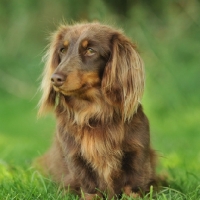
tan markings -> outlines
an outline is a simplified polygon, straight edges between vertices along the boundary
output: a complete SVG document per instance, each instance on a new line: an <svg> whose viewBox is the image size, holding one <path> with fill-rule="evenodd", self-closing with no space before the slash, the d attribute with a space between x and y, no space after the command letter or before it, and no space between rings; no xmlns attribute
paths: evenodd
<svg viewBox="0 0 200 200"><path fill-rule="evenodd" d="M83 193L85 194L81 194L84 196L80 199L89 200L98 200L102 199L102 195L100 193L98 194L93 194Z"/></svg>
<svg viewBox="0 0 200 200"><path fill-rule="evenodd" d="M63 44L63 45L67 47L69 45L69 41L67 40L65 40Z"/></svg>
<svg viewBox="0 0 200 200"><path fill-rule="evenodd" d="M81 85L80 79L81 81L80 73L76 70L74 71L69 73L64 87L63 89L67 91L70 90L75 90L80 89Z"/></svg>
<svg viewBox="0 0 200 200"><path fill-rule="evenodd" d="M82 47L86 48L88 45L88 40L84 40L82 43Z"/></svg>
<svg viewBox="0 0 200 200"><path fill-rule="evenodd" d="M133 198L137 198L140 197L139 193L136 193L132 192L132 190L131 186L125 186L123 189L124 194Z"/></svg>
<svg viewBox="0 0 200 200"><path fill-rule="evenodd" d="M91 86L96 85L94 84L100 83L100 80L98 74L95 72L91 72L83 74L82 79L82 84L87 84Z"/></svg>

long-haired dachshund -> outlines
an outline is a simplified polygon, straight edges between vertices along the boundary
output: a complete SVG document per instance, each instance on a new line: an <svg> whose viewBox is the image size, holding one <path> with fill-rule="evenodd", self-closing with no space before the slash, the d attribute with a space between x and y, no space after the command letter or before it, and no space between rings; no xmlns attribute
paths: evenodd
<svg viewBox="0 0 200 200"><path fill-rule="evenodd" d="M40 158L40 163L45 171L51 174L52 178L66 187L70 186L71 190L81 191L85 199L93 199L106 193L109 199L122 193L132 197L139 196L148 192L151 185L155 183L155 153L150 146L150 137L148 120L143 111L140 101L143 93L144 85L144 72L143 63L135 47L127 37L120 31L109 26L96 23L83 23L69 26L63 25L53 34L51 43L46 55L46 66L44 70L41 88L44 92L40 102L40 114L46 111L50 108L55 108L57 127L54 142L51 148L44 156Z"/></svg>

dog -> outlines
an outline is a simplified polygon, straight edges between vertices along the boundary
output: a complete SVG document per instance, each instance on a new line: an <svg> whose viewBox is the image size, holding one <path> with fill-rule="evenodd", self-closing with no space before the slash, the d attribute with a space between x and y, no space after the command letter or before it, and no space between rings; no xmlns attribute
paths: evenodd
<svg viewBox="0 0 200 200"><path fill-rule="evenodd" d="M144 113L140 102L143 94L144 86L144 66L136 47L123 33L122 31L100 23L79 23L71 25L63 25L52 35L50 44L45 57L46 61L41 88L43 94L39 104L39 113L40 115L53 108L55 111L57 126L53 144L49 151L39 159L42 167L45 172L51 175L53 180L77 192L82 194L82 199L89 199L102 198L106 194L108 199L115 198L122 194L133 197L141 196L149 192L151 185L156 185L156 152L151 148L150 141L150 132L148 119Z"/></svg>

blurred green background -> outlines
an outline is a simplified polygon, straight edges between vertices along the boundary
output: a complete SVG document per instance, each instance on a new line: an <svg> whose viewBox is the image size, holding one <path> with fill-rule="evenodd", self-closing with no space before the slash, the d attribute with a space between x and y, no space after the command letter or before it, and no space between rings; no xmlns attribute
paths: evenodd
<svg viewBox="0 0 200 200"><path fill-rule="evenodd" d="M53 31L64 21L68 23L85 20L90 21L96 20L101 22L110 24L123 29L126 33L138 47L145 64L146 72L146 86L143 101L144 109L149 118L151 124L152 144L160 156L158 170L169 173L172 179L181 178L189 172L194 174L200 182L200 73L200 0L176 0L172 1L146 0L139 1L135 0L62 0L58 1L38 0L0 0L0 165L18 166L24 168L29 167L33 159L43 153L50 145L55 127L55 121L52 114L37 120L37 103L41 95L38 89L41 80L40 75L43 69L42 58L49 34Z"/></svg>

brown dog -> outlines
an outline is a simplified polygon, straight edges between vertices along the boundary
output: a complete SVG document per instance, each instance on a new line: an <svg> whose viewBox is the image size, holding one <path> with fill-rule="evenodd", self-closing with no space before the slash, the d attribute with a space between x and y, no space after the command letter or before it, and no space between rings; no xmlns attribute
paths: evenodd
<svg viewBox="0 0 200 200"><path fill-rule="evenodd" d="M51 174L54 180L61 183L65 186L75 190L82 190L86 199L91 199L101 192L106 192L110 198L123 192L130 196L136 196L149 191L150 185L155 182L155 154L150 145L149 123L147 118L143 112L140 102L143 93L144 85L144 70L142 61L135 47L128 38L124 36L122 32L105 25L97 23L88 23L84 24L77 24L70 26L61 26L58 31L54 34L48 51L46 57L46 66L44 72L42 85L43 95L40 102L40 108L39 113L42 113L50 108L55 108L57 123L57 129L53 146L40 160L45 171Z"/></svg>

